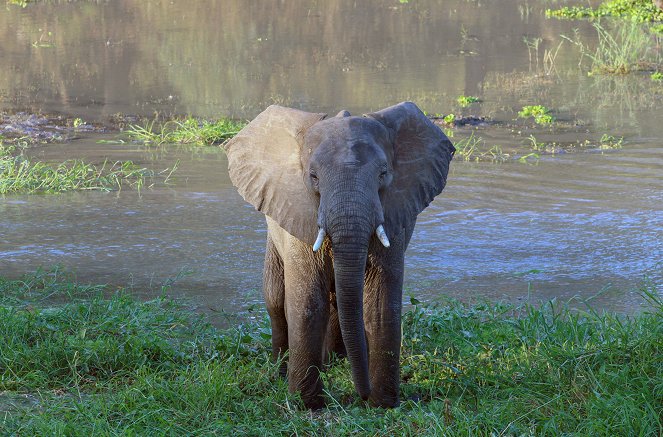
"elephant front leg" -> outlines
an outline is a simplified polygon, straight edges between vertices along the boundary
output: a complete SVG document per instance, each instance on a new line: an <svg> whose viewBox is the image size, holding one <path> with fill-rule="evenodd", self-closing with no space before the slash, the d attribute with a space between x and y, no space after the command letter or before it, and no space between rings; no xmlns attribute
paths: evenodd
<svg viewBox="0 0 663 437"><path fill-rule="evenodd" d="M288 368L288 384L290 393L299 392L306 407L310 409L318 409L324 407L323 385L320 376L323 363L323 348L329 316L329 304L325 289L318 276L311 277L311 270L299 265L289 265L285 263L286 311L288 326L288 345L289 349Z"/></svg>

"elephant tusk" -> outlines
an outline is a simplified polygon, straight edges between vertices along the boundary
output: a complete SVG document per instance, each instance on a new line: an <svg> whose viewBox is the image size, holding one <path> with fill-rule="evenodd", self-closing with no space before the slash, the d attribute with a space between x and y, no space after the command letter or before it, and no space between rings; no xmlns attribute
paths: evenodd
<svg viewBox="0 0 663 437"><path fill-rule="evenodd" d="M325 235L325 230L322 228L320 228L315 242L313 245L313 250L314 252L321 248Z"/></svg>
<svg viewBox="0 0 663 437"><path fill-rule="evenodd" d="M378 238L385 248L389 248L390 246L390 242L388 238L384 229L383 225L379 225L376 230L376 234Z"/></svg>

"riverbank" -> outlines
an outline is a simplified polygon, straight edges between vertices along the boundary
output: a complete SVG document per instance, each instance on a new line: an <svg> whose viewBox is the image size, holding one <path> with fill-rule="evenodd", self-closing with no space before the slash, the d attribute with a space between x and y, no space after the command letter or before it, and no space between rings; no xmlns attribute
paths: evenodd
<svg viewBox="0 0 663 437"><path fill-rule="evenodd" d="M648 310L632 317L592 311L572 311L558 301L538 307L486 303L470 306L452 301L439 305L427 305L412 299L413 309L403 317L402 405L393 411L369 408L356 398L346 360L333 365L324 375L330 407L316 413L304 411L297 396L290 395L269 358L269 328L264 312L250 319L234 320L230 329L216 328L186 303L165 297L171 290L163 288L164 296L145 302L137 301L128 290L76 283L71 275L55 270L29 275L19 280L0 279L0 427L11 435L233 434L238 435L416 435L555 435L577 433L584 435L658 435L661 431L661 366L663 305L653 289L642 289L649 300Z"/></svg>

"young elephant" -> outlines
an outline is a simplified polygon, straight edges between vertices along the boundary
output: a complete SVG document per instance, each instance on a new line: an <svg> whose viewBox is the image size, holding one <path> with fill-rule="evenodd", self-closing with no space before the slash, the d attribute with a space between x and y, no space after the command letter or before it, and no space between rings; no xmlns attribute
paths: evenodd
<svg viewBox="0 0 663 437"><path fill-rule="evenodd" d="M273 354L275 358L288 351L287 373L290 392L299 391L307 408L316 409L325 405L319 371L331 352L347 356L351 364L354 383L361 398L381 407L396 407L399 401L402 290L405 252L413 232L417 216L445 186L449 165L455 150L448 138L413 103L405 102L362 117L351 116L346 110L334 117L271 105L226 144L230 176L243 198L266 215L268 231L264 273L264 294L271 321Z"/></svg>

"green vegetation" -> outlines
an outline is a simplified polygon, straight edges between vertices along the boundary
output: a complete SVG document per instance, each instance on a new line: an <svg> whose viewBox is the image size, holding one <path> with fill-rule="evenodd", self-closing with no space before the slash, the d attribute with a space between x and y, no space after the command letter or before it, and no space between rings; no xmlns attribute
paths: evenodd
<svg viewBox="0 0 663 437"><path fill-rule="evenodd" d="M616 137L605 133L598 141L593 141L588 139L583 141L576 141L568 143L547 142L539 141L534 135L530 135L526 140L526 142L534 153L519 158L520 161L535 157L540 158L539 153L555 154L562 151L595 150L608 150L621 149L623 146L623 137Z"/></svg>
<svg viewBox="0 0 663 437"><path fill-rule="evenodd" d="M4 146L0 142L0 194L17 193L51 193L78 190L97 190L108 191L121 189L124 184L139 189L144 186L146 179L153 176L153 172L140 167L129 161L118 161L112 164L105 162L100 166L87 163L80 160L68 160L59 164L49 164L32 160L17 152L15 146Z"/></svg>
<svg viewBox="0 0 663 437"><path fill-rule="evenodd" d="M199 120L192 117L188 117L182 120L172 120L158 124L156 120L149 123L145 126L130 125L126 132L132 139L148 144L158 145L170 143L177 144L211 145L220 144L238 133L246 123L235 121L228 119L223 119L213 122L205 120Z"/></svg>
<svg viewBox="0 0 663 437"><path fill-rule="evenodd" d="M466 107L469 106L474 103L477 103L481 101L478 97L460 95L456 100L458 104L462 107Z"/></svg>
<svg viewBox="0 0 663 437"><path fill-rule="evenodd" d="M456 119L456 118L455 114L451 113L443 117L443 121L445 124L453 126Z"/></svg>
<svg viewBox="0 0 663 437"><path fill-rule="evenodd" d="M487 161L497 163L505 162L509 159L509 155L503 152L502 147L495 145L488 147L484 139L474 135L473 131L469 137L459 140L454 143L456 150L456 159L460 158L462 161L472 161L476 162L483 161Z"/></svg>
<svg viewBox="0 0 663 437"><path fill-rule="evenodd" d="M537 124L551 124L555 121L554 117L550 114L550 110L544 106L540 105L533 106L524 106L521 111L518 112L518 117L522 118L526 118L533 117Z"/></svg>
<svg viewBox="0 0 663 437"><path fill-rule="evenodd" d="M663 72L657 71L650 75L651 80L656 81L663 81Z"/></svg>
<svg viewBox="0 0 663 437"><path fill-rule="evenodd" d="M8 4L17 5L22 7L26 7L32 0L6 0L7 5Z"/></svg>
<svg viewBox="0 0 663 437"><path fill-rule="evenodd" d="M454 302L426 306L411 297L412 309L403 316L402 406L392 410L368 408L355 394L347 361L339 361L324 374L330 407L312 414L303 410L297 395L288 395L286 382L276 376L278 366L270 362L269 329L266 317L220 331L180 302L163 297L140 303L125 290L77 283L58 270L31 275L12 281L0 277L0 429L10 435L328 435L332 429L335 435L625 435L656 436L661 431L663 372L660 362L663 345L663 304L654 289L642 289L648 301L648 311L631 317L572 310L554 301L541 307L486 304L469 306Z"/></svg>
<svg viewBox="0 0 663 437"><path fill-rule="evenodd" d="M603 2L596 8L577 6L565 7L555 10L546 9L546 15L550 17L574 19L583 18L595 19L608 16L611 17L626 18L635 22L648 22L663 21L663 12L652 4L652 0L608 0Z"/></svg>
<svg viewBox="0 0 663 437"><path fill-rule="evenodd" d="M599 23L594 23L598 36L598 48L593 52L577 39L567 39L580 47L582 55L590 58L592 62L591 73L626 74L633 71L654 69L661 64L661 57L651 39L659 38L652 35L639 24L631 22L615 24L614 30L609 31Z"/></svg>
<svg viewBox="0 0 663 437"><path fill-rule="evenodd" d="M604 134L601 138L598 145L599 149L605 150L616 149L621 149L623 146L623 137L618 138L608 134Z"/></svg>

